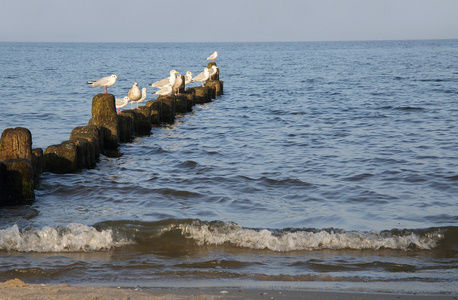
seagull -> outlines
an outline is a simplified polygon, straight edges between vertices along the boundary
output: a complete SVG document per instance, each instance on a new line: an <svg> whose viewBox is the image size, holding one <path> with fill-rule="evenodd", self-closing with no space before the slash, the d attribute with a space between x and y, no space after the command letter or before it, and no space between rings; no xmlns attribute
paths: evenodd
<svg viewBox="0 0 458 300"><path fill-rule="evenodd" d="M161 80L157 81L152 84L148 85L154 87L161 89L167 85L173 86L173 85L175 82L175 74L179 73L178 72L174 70L171 70L170 72L170 76Z"/></svg>
<svg viewBox="0 0 458 300"><path fill-rule="evenodd" d="M172 91L172 86L168 85L166 85L166 86L159 90L154 93L154 94L161 95L169 95Z"/></svg>
<svg viewBox="0 0 458 300"><path fill-rule="evenodd" d="M179 76L176 76L176 79L174 85L171 87L175 90L175 94L178 94L178 91L181 86L183 82L183 79L181 75L177 75Z"/></svg>
<svg viewBox="0 0 458 300"><path fill-rule="evenodd" d="M120 112L120 108L121 108L125 107L128 103L130 99L128 98L130 97L126 96L122 99L118 98L115 99L115 105L118 111L119 112Z"/></svg>
<svg viewBox="0 0 458 300"><path fill-rule="evenodd" d="M218 55L217 51L216 51L208 57L207 56L206 60L212 60L214 62Z"/></svg>
<svg viewBox="0 0 458 300"><path fill-rule="evenodd" d="M94 81L87 81L87 83L92 85L94 87L103 86L105 94L107 93L107 87L111 86L115 84L117 79L119 79L114 73L113 75L106 77L104 77Z"/></svg>
<svg viewBox="0 0 458 300"><path fill-rule="evenodd" d="M132 104L132 102L136 102L137 101L141 98L142 94L139 88L138 89L138 84L137 82L133 82L133 85L131 89L129 89L128 94L128 96L131 102L131 106Z"/></svg>
<svg viewBox="0 0 458 300"><path fill-rule="evenodd" d="M139 103L140 103L145 100L147 95L146 94L147 89L146 88L142 88L142 92L141 97L137 102L136 100L137 104L137 108L139 107Z"/></svg>
<svg viewBox="0 0 458 300"><path fill-rule="evenodd" d="M209 69L209 78L210 78L214 75L216 74L218 67L214 65L210 68Z"/></svg>
<svg viewBox="0 0 458 300"><path fill-rule="evenodd" d="M195 81L201 81L203 87L203 82L207 80L208 80L209 76L209 69L207 68L205 68L203 72L202 72L192 79L193 83Z"/></svg>
<svg viewBox="0 0 458 300"><path fill-rule="evenodd" d="M189 84L192 80L192 76L193 74L189 71L188 70L185 76L185 85Z"/></svg>

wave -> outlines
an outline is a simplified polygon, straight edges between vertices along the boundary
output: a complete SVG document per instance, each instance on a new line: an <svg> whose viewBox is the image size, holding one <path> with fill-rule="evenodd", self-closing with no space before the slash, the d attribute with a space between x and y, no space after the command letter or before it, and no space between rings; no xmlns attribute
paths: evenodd
<svg viewBox="0 0 458 300"><path fill-rule="evenodd" d="M92 227L81 224L70 224L65 227L61 226L49 227L47 226L41 229L30 227L26 227L21 230L15 225L6 229L0 230L0 250L7 251L34 252L87 252L107 250L116 247L120 246L129 242L128 240L124 240L114 241L111 230L105 230L99 231Z"/></svg>
<svg viewBox="0 0 458 300"><path fill-rule="evenodd" d="M88 226L80 224L72 224L65 226L45 227L41 229L26 227L22 230L16 225L9 228L0 230L0 251L41 252L82 252L103 251L128 245L138 245L142 247L155 247L173 241L179 240L183 243L191 240L197 248L205 245L218 246L223 244L246 249L267 250L278 252L321 250L327 249L332 250L350 249L357 250L368 250L391 249L406 251L431 250L443 246L457 250L457 239L458 227L451 227L420 229L395 229L383 231L346 231L342 229L263 229L245 228L233 222L214 221L210 222L191 219L169 219L155 222L128 221L107 221L98 223L93 226Z"/></svg>

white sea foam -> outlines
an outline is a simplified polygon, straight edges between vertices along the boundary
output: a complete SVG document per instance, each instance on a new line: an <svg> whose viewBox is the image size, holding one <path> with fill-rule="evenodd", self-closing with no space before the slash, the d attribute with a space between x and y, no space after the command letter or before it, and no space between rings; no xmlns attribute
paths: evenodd
<svg viewBox="0 0 458 300"><path fill-rule="evenodd" d="M111 230L97 231L95 228L80 224L70 224L65 227L58 226L56 227L46 227L39 229L30 227L20 230L16 224L9 228L0 230L0 250L7 251L36 252L84 252L106 250L122 244L123 243L114 241Z"/></svg>
<svg viewBox="0 0 458 300"><path fill-rule="evenodd" d="M253 249L267 249L281 252L285 251L306 250L335 249L370 249L375 250L383 248L407 250L413 247L417 249L430 249L434 248L441 237L440 233L423 236L413 233L402 235L388 234L374 231L368 232L337 232L324 230L317 232L306 231L286 232L275 234L271 231L265 229L260 231L251 229L245 229L235 224L229 223L223 225L193 224L183 224L181 228L186 237L194 239L201 245L205 244L218 245L225 243L229 243L235 246Z"/></svg>

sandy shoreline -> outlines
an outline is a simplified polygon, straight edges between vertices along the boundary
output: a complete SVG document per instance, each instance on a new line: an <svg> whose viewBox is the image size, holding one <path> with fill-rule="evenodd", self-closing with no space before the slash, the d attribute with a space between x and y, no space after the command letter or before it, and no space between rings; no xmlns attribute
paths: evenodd
<svg viewBox="0 0 458 300"><path fill-rule="evenodd" d="M13 299L60 299L64 300L75 299L95 299L99 300L112 299L192 299L197 300L202 299L319 299L326 300L335 299L348 300L352 299L379 300L385 299L389 300L394 299L443 299L458 300L458 295L422 295L388 294L363 293L343 292L280 289L240 288L165 288L137 289L102 287L78 286L72 286L65 284L52 285L42 284L28 284L18 279L13 279L0 284L0 300Z"/></svg>

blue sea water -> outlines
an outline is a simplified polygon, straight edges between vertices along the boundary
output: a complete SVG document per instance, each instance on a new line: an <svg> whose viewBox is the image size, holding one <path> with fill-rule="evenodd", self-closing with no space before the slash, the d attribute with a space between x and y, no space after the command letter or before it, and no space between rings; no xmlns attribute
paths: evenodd
<svg viewBox="0 0 458 300"><path fill-rule="evenodd" d="M87 124L90 118L92 97L104 89L89 87L85 82L115 73L120 80L107 90L118 98L124 97L134 81L148 88L148 100L153 100L154 89L146 85L168 76L170 69L200 73L208 63L203 59L217 49L220 79L224 81L224 94L210 103L194 106L192 113L178 116L176 122L152 129L151 135L138 137L131 143L121 145L119 158L101 157L96 168L66 175L44 173L36 190L36 199L32 204L0 208L0 281L17 277L27 282L140 286L197 285L250 286L265 285L312 289L327 289L419 293L457 293L458 265L458 129L458 40L408 41L253 43L0 43L0 94L2 115L0 129L22 126L32 130L33 146L44 148L68 139L73 128Z"/></svg>

